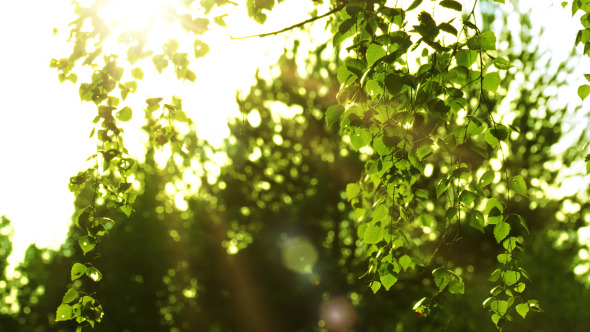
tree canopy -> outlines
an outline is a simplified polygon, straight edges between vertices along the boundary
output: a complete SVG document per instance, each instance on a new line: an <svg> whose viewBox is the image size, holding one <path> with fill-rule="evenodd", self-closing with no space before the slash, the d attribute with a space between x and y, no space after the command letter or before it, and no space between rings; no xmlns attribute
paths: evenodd
<svg viewBox="0 0 590 332"><path fill-rule="evenodd" d="M200 79L196 64L215 46L206 36L235 18L234 7L246 6L247 16L263 26L281 0L248 0L244 3L225 0L171 1L149 17L172 27L162 44L154 48L150 26L129 26L105 17L103 9L114 0L73 1L76 18L70 25L71 56L50 61L60 81L76 84L81 101L97 105L90 137L98 145L86 168L70 178L69 188L77 200L68 241L56 252L30 247L17 279L0 278L0 288L15 290L1 296L21 305L2 308L0 324L14 330L51 331L75 329L181 331L276 331L557 330L586 331L589 325L579 310L589 304L588 245L582 235L589 220L587 189L565 196L551 195L575 165L586 165L583 176L590 172L587 131L566 140L567 123L586 116L582 108L556 102L560 89L574 89L583 101L590 93L590 84L574 85L569 81L579 57L590 54L589 2L578 0L557 3L579 17L583 27L575 39L582 52L551 68L545 63L550 51L541 51L527 13L519 13L511 25L502 1L433 1L339 0L306 2L314 10L298 24L252 36L234 36L230 39L275 37L303 30L283 45L284 53L267 76L259 75L248 93L236 92L236 105L243 116L229 121L230 134L220 147L198 136L199 118L191 118L180 94L149 96L144 100L132 99L150 82L149 69L190 84ZM142 116L141 130L147 135L144 157L133 159L125 142L124 123ZM310 25L322 24L332 38L311 44ZM0 267L3 272L11 249L7 236L0 232ZM232 77L221 67L218 74ZM10 223L3 217L0 229Z"/></svg>

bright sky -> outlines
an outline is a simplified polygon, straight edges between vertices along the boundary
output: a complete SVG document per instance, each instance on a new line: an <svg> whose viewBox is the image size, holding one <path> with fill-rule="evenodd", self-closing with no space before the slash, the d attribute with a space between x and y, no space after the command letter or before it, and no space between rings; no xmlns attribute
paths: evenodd
<svg viewBox="0 0 590 332"><path fill-rule="evenodd" d="M73 196L67 188L69 178L84 168L84 160L95 151L93 140L87 139L96 110L93 104L80 104L77 86L70 83L59 84L56 71L48 67L50 59L69 55L70 45L65 44L66 25L73 17L70 0L0 1L0 64L0 97L2 101L0 114L0 215L6 215L12 222L14 229L13 243L15 253L10 259L13 264L20 260L26 247L34 241L40 246L56 248L64 241L73 211ZM182 97L185 111L199 123L199 136L218 142L227 135L226 120L228 115L238 115L235 103L235 90L240 89L247 93L257 67L274 63L283 50L283 36L230 41L225 33L211 33L214 37L204 38L211 44L211 52L194 67L197 77L195 84L181 84L173 77L162 77L152 80L158 83L147 87L139 84L144 93L135 97L139 102L147 96L170 98L173 93ZM556 0L556 6L536 5L535 14L531 16L535 23L559 22L560 28L551 30L543 35L553 50L559 52L555 57L566 57L571 49L577 25L566 23L578 21L571 18L570 9L563 10ZM275 9L264 26L251 22L238 22L229 30L235 37L277 30L306 19L312 1L287 1ZM127 130L126 140L140 142L143 137L138 131ZM154 67L149 63L143 66L146 75L145 82L155 77L155 69L152 74L146 68ZM327 38L318 30L311 34L319 40ZM145 5L156 1L140 1L142 10L151 7ZM141 17L135 10L118 11ZM56 36L52 36L54 26L61 32ZM138 108L135 114L139 122L141 113ZM244 12L229 17L245 17ZM167 37L167 31L162 30L161 38ZM569 100L576 100L575 89L573 95ZM318 11L322 13L327 10L325 6ZM467 0L463 7L469 7ZM142 154L139 148L135 153Z"/></svg>

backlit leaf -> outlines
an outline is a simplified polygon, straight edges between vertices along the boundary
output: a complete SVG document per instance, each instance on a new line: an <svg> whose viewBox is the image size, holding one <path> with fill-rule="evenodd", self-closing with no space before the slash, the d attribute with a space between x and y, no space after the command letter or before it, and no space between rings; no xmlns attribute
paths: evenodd
<svg viewBox="0 0 590 332"><path fill-rule="evenodd" d="M590 85L580 85L578 89L578 94L583 101L590 93Z"/></svg>
<svg viewBox="0 0 590 332"><path fill-rule="evenodd" d="M501 80L500 76L498 72L492 72L484 75L482 86L485 90L492 92L496 91L498 88L501 82Z"/></svg>
<svg viewBox="0 0 590 332"><path fill-rule="evenodd" d="M510 270L506 271L505 271L503 276L503 280L506 285L510 286L516 283L520 278L520 273L516 271Z"/></svg>
<svg viewBox="0 0 590 332"><path fill-rule="evenodd" d="M380 226L379 226L374 223L369 223L364 233L363 242L369 244L374 244L380 242L383 238L382 230Z"/></svg>
<svg viewBox="0 0 590 332"><path fill-rule="evenodd" d="M356 197L360 192L360 188L358 184L354 183L349 183L348 185L347 183L346 191L348 200L350 200Z"/></svg>
<svg viewBox="0 0 590 332"><path fill-rule="evenodd" d="M399 263L405 271L406 270L409 268L413 268L414 266L414 264L410 256L406 255L403 255L403 256L399 258Z"/></svg>
<svg viewBox="0 0 590 332"><path fill-rule="evenodd" d="M499 243L509 234L510 230L510 225L504 221L497 223L494 227L494 236L497 242Z"/></svg>
<svg viewBox="0 0 590 332"><path fill-rule="evenodd" d="M126 106L125 107L118 111L116 114L117 119L123 122L125 122L129 121L132 117L132 110L130 107Z"/></svg>
<svg viewBox="0 0 590 332"><path fill-rule="evenodd" d="M71 271L71 279L72 281L79 278L84 275L85 271L86 273L87 268L86 266L80 263L76 263L72 266Z"/></svg>
<svg viewBox="0 0 590 332"><path fill-rule="evenodd" d="M96 245L96 243L94 239L86 235L82 236L78 239L78 243L83 252L84 255L93 249Z"/></svg>
<svg viewBox="0 0 590 332"><path fill-rule="evenodd" d="M370 132L365 129L361 128L355 128L351 136L351 142L354 149L357 150L368 145L371 141L372 137L370 133Z"/></svg>
<svg viewBox="0 0 590 332"><path fill-rule="evenodd" d="M449 292L452 294L464 294L465 286L462 280L460 279L455 279L451 281L449 285Z"/></svg>
<svg viewBox="0 0 590 332"><path fill-rule="evenodd" d="M367 49L366 54L367 62L369 66L370 66L378 60L386 55L386 51L384 50L382 46L375 44L370 44Z"/></svg>
<svg viewBox="0 0 590 332"><path fill-rule="evenodd" d="M397 277L392 274L388 274L380 276L380 279L381 283L386 290L389 290L397 281Z"/></svg>
<svg viewBox="0 0 590 332"><path fill-rule="evenodd" d="M377 293L377 292L381 287L381 283L377 281L373 281L373 283L372 281L370 287L373 292L373 293Z"/></svg>
<svg viewBox="0 0 590 332"><path fill-rule="evenodd" d="M79 293L74 289L70 288L66 293L62 299L62 303L66 303L64 304L70 303L74 301L79 298Z"/></svg>
<svg viewBox="0 0 590 332"><path fill-rule="evenodd" d="M340 118L343 112L344 112L344 108L342 105L338 104L339 105L335 105L329 106L326 112L326 117L325 115L327 125L330 126L337 122Z"/></svg>
<svg viewBox="0 0 590 332"><path fill-rule="evenodd" d="M470 226L479 230L484 233L484 219L483 214L479 211L475 210L471 212L470 222Z"/></svg>
<svg viewBox="0 0 590 332"><path fill-rule="evenodd" d="M490 30L489 30L487 31L486 31L480 35L481 41L481 46L482 50L495 50L496 48L496 37L494 32Z"/></svg>
<svg viewBox="0 0 590 332"><path fill-rule="evenodd" d="M72 318L72 308L70 305L66 304L62 304L57 308L55 321L64 321L68 320Z"/></svg>
<svg viewBox="0 0 590 332"><path fill-rule="evenodd" d="M529 304L527 303L521 303L517 305L515 307L518 314L524 318L525 318L529 310Z"/></svg>
<svg viewBox="0 0 590 332"><path fill-rule="evenodd" d="M144 75L143 71L141 68L137 67L138 68L133 68L131 71L131 75L134 79L141 80L143 79Z"/></svg>
<svg viewBox="0 0 590 332"><path fill-rule="evenodd" d="M506 70L512 67L515 67L509 61L504 58L496 58L493 63L496 68L502 70Z"/></svg>
<svg viewBox="0 0 590 332"><path fill-rule="evenodd" d="M521 195L526 196L527 188L526 184L522 175L518 175L513 177L509 180L509 185L512 190L516 193Z"/></svg>
<svg viewBox="0 0 590 332"><path fill-rule="evenodd" d="M479 182L478 181L479 186L484 187L492 183L495 177L495 172L490 170L488 171L487 171L480 177Z"/></svg>

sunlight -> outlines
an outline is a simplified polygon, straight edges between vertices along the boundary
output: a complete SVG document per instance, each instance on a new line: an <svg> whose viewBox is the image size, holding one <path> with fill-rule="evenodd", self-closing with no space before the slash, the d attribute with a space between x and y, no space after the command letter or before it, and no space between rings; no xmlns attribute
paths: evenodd
<svg viewBox="0 0 590 332"><path fill-rule="evenodd" d="M147 29L161 16L170 2L167 0L152 0L148 1L136 0L107 0L100 8L99 15L105 19L108 24L123 25L127 28L134 29Z"/></svg>

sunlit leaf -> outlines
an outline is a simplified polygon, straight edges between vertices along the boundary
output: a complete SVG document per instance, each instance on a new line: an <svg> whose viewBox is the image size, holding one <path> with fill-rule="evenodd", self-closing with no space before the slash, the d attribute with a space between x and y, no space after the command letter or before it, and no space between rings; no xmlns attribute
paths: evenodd
<svg viewBox="0 0 590 332"><path fill-rule="evenodd" d="M365 129L361 128L355 128L352 135L351 136L351 141L352 145L355 150L358 150L363 147L368 145L371 141L372 137L370 133L370 132Z"/></svg>
<svg viewBox="0 0 590 332"><path fill-rule="evenodd" d="M492 72L484 75L482 86L485 90L492 92L496 91L498 88L501 82L501 80L500 76L498 72Z"/></svg>
<svg viewBox="0 0 590 332"><path fill-rule="evenodd" d="M80 263L76 263L72 266L71 271L71 279L72 281L79 278L84 275L85 271L86 273L87 268L86 266Z"/></svg>
<svg viewBox="0 0 590 332"><path fill-rule="evenodd" d="M92 238L86 235L82 236L78 239L78 243L83 252L84 255L95 248L96 244L96 241Z"/></svg>
<svg viewBox="0 0 590 332"><path fill-rule="evenodd" d="M510 270L506 271L505 271L503 275L503 280L506 285L510 286L516 283L520 278L520 273L516 271Z"/></svg>
<svg viewBox="0 0 590 332"><path fill-rule="evenodd" d="M516 193L524 196L528 196L526 194L527 188L526 184L522 175L518 175L513 177L509 180L509 185L512 190Z"/></svg>
<svg viewBox="0 0 590 332"><path fill-rule="evenodd" d="M517 305L516 304L515 310L516 308L517 313L524 318L525 318L529 310L529 304L527 303L521 303Z"/></svg>
<svg viewBox="0 0 590 332"><path fill-rule="evenodd" d="M499 243L509 234L510 230L510 226L507 222L502 221L498 223L497 223L494 228L494 236L497 242Z"/></svg>
<svg viewBox="0 0 590 332"><path fill-rule="evenodd" d="M578 94L583 101L590 93L590 85L582 85L578 87Z"/></svg>
<svg viewBox="0 0 590 332"><path fill-rule="evenodd" d="M66 304L74 301L79 298L79 292L74 289L70 288L63 297L62 299L62 303Z"/></svg>
<svg viewBox="0 0 590 332"><path fill-rule="evenodd" d="M72 308L70 305L66 304L62 304L57 308L55 321L64 321L68 320L72 318Z"/></svg>
<svg viewBox="0 0 590 332"><path fill-rule="evenodd" d="M380 242L383 238L382 228L374 223L369 223L364 233L363 242L369 244L374 244Z"/></svg>
<svg viewBox="0 0 590 332"><path fill-rule="evenodd" d="M338 104L339 105L333 105L328 107L327 111L325 116L327 125L330 126L337 122L340 118L342 115L344 111L344 107L342 105Z"/></svg>
<svg viewBox="0 0 590 332"><path fill-rule="evenodd" d="M414 264L411 257L407 255L403 255L403 256L399 258L399 263L404 270L404 271L408 269L409 268L413 268L414 266Z"/></svg>
<svg viewBox="0 0 590 332"><path fill-rule="evenodd" d="M381 283L386 290L389 290L397 281L397 277L392 274L388 274L380 276L380 279Z"/></svg>
<svg viewBox="0 0 590 332"><path fill-rule="evenodd" d="M347 183L346 191L348 200L350 200L356 197L360 192L360 188L358 184L354 183L349 183L348 185Z"/></svg>
<svg viewBox="0 0 590 332"><path fill-rule="evenodd" d="M377 293L377 292L381 287L381 283L377 281L372 281L370 285L370 287L373 292L373 293Z"/></svg>
<svg viewBox="0 0 590 332"><path fill-rule="evenodd" d="M367 62L369 66L370 66L378 60L385 56L386 55L386 51L384 50L382 46L375 44L370 44L367 49L366 54Z"/></svg>
<svg viewBox="0 0 590 332"><path fill-rule="evenodd" d="M470 221L470 226L481 231L482 232L484 232L484 219L483 214L479 211L475 210L471 212Z"/></svg>
<svg viewBox="0 0 590 332"><path fill-rule="evenodd" d="M130 107L126 106L125 107L118 111L116 114L117 119L124 122L131 120L132 116L132 110Z"/></svg>

